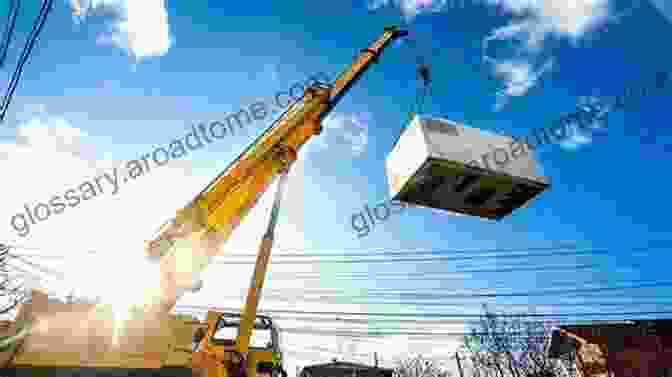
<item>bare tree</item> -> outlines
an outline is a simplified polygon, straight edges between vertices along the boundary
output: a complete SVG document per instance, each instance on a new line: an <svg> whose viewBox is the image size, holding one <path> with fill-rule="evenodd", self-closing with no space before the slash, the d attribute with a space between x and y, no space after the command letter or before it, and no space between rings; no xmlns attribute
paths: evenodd
<svg viewBox="0 0 672 377"><path fill-rule="evenodd" d="M430 359L423 358L422 354L417 356L412 356L402 360L397 361L394 371L393 377L452 377L453 374L443 368L436 362Z"/></svg>
<svg viewBox="0 0 672 377"><path fill-rule="evenodd" d="M545 352L545 346L554 323L550 322L530 321L521 316L513 314L502 315L491 312L484 305L483 313L477 325L471 329L470 335L465 336L463 348L474 368L474 373L482 377L551 377L558 376L565 377L566 373L555 360L548 358Z"/></svg>
<svg viewBox="0 0 672 377"><path fill-rule="evenodd" d="M11 247L0 243L0 315L8 313L17 308L27 297L27 292L25 288L23 280L14 271L10 271L10 267L8 263L10 257Z"/></svg>

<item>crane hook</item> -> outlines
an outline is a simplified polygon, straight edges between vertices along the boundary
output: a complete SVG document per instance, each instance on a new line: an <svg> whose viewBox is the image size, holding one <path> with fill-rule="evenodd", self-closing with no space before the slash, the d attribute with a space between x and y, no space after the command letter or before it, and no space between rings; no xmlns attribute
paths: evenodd
<svg viewBox="0 0 672 377"><path fill-rule="evenodd" d="M424 86L428 86L431 82L431 75L430 68L428 65L424 64L420 64L417 69L418 76L422 79L423 83Z"/></svg>

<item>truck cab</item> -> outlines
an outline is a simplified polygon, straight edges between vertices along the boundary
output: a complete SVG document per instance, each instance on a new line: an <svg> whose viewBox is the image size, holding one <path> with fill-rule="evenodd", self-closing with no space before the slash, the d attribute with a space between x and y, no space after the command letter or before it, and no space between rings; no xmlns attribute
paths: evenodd
<svg viewBox="0 0 672 377"><path fill-rule="evenodd" d="M192 360L192 370L208 370L208 376L213 375L225 377L235 377L226 375L227 370L235 370L241 368L221 368L225 365L238 365L241 361L241 355L237 344L238 332L240 328L241 315L237 313L208 312L207 329L194 353ZM280 337L278 328L270 317L257 314L251 336L245 370L239 370L238 375L243 376L276 377L287 376L282 367L282 355L280 347Z"/></svg>

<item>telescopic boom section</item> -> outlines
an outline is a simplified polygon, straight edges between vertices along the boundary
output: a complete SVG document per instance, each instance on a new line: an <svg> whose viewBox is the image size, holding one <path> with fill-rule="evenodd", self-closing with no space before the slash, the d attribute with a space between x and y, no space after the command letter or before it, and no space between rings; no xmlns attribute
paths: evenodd
<svg viewBox="0 0 672 377"><path fill-rule="evenodd" d="M328 110L322 115L321 120L323 120L353 85L357 82L372 63L377 63L382 52L390 43L399 38L407 36L408 32L395 26L385 27L384 32L380 38L370 45L367 49L363 49L351 66L342 73L335 81L331 90Z"/></svg>
<svg viewBox="0 0 672 377"><path fill-rule="evenodd" d="M162 226L156 237L145 245L145 256L160 262L161 280L160 289L151 293L148 304L150 309L166 312L170 311L183 293L195 286L199 274L208 264L213 256L220 254L223 245L274 180L282 174L296 158L299 150L312 136L321 133L321 122L373 62L377 61L383 49L394 40L408 34L397 27L387 27L381 37L360 53L351 66L341 73L334 83L327 85L318 83L306 89L303 97L294 103L254 142L183 209L179 210L176 217ZM257 266L257 270L266 272L265 266ZM268 264L268 258L261 258L263 264ZM259 278L263 280L263 273Z"/></svg>
<svg viewBox="0 0 672 377"><path fill-rule="evenodd" d="M289 171L289 166L279 178L279 182L271 213L268 227L263 237L252 277L245 304L241 313L241 319L239 331L236 343L240 354L246 356L249 350L249 344L253 328L256 321L256 315L268 265L275 237L275 231L283 195L285 190Z"/></svg>

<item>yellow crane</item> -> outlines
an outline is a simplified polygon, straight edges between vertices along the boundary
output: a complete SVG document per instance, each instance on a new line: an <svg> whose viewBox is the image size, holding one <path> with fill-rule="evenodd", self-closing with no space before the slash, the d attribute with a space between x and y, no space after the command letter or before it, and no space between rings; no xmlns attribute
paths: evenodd
<svg viewBox="0 0 672 377"><path fill-rule="evenodd" d="M408 34L397 27L388 27L378 39L360 53L352 65L339 75L333 84L317 83L307 88L302 99L291 105L288 110L237 159L185 207L174 220L167 223L156 238L147 245L146 252L149 257L160 258L165 284L156 303L158 310L170 310L175 304L180 292L193 287L196 282L194 278L207 264L208 259L219 252L219 246L227 240L232 232L277 176L279 181L268 228L262 240L246 301L240 317L240 324L236 339L228 342L215 343L215 334L221 321L217 313L208 313L208 326L207 333L192 360L192 369L201 371L203 376L255 376L260 363L273 362L273 355L267 352L250 355L249 345L251 333L256 321L258 304L274 239L274 231L290 165L297 159L298 151L311 137L320 133L322 129L321 123L339 101L393 40ZM175 245L180 238L190 240L189 245L200 245L181 249ZM185 261L189 264L188 268L180 265Z"/></svg>
<svg viewBox="0 0 672 377"><path fill-rule="evenodd" d="M256 315L274 239L274 233L283 193L291 164L296 160L299 150L312 136L320 134L322 127L321 123L349 90L373 63L377 62L383 50L395 40L409 33L395 26L386 27L382 35L356 57L353 63L342 72L333 83L315 83L307 88L302 98L295 102L252 144L169 221L164 224L153 239L145 244L145 255L158 264L160 272L160 288L147 292L143 326L148 327L154 323L172 323L168 326L157 325L156 336L159 351L138 350L135 355L142 355L134 365L150 369L163 368L181 363L178 353L193 354L189 362L193 375L212 377L228 377L284 374L276 327L270 318ZM193 328L180 324L169 316L177 301L186 291L195 289L199 282L199 275L214 256L220 254L220 249L275 179L279 180L267 230L262 240L244 307L239 315L209 311L207 315L207 331L199 337L197 350L181 349L177 346ZM63 362L65 357L58 353L63 347L52 339L50 344L31 354L30 348L21 350L13 358L15 364L29 365L49 365L49 351L55 356L50 360L59 360L60 365L78 367L76 357ZM115 360L108 351L104 362L88 363L115 368L131 365L126 356L118 356ZM249 345L254 331L269 331L271 340L265 345ZM233 328L236 332L235 336L226 336L221 333ZM143 337L150 337L151 330L144 330Z"/></svg>

